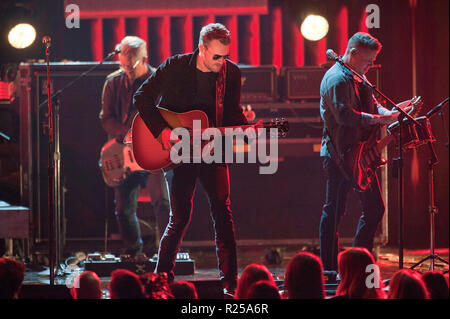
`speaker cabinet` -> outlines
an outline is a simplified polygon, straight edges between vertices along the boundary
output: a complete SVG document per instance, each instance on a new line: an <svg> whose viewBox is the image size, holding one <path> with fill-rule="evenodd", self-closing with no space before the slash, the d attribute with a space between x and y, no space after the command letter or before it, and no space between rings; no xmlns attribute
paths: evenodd
<svg viewBox="0 0 450 319"><path fill-rule="evenodd" d="M277 96L277 75L276 68L272 65L253 66L239 65L242 73L241 78L242 89L241 94L241 103L266 102L272 102L276 100Z"/></svg>
<svg viewBox="0 0 450 319"><path fill-rule="evenodd" d="M103 237L105 214L113 209L112 190L105 187L98 165L100 150L107 138L99 120L99 114L101 107L101 93L106 76L118 68L118 63L112 62L102 65L62 92L59 97L60 103L59 111L60 123L59 137L61 158L60 182L62 221L61 226L68 238L82 238ZM48 108L46 103L47 91L46 66L42 62L20 65L20 131L21 171L21 190L22 204L30 207L33 217L31 223L34 238L38 241L48 238L48 163L49 154L48 144ZM62 89L78 76L92 67L94 63L85 62L81 63L51 63L50 69L52 93Z"/></svg>

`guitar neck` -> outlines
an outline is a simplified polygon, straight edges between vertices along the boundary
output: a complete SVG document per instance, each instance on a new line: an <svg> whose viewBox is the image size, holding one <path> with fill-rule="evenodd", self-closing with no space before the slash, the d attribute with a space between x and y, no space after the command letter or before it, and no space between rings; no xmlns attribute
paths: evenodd
<svg viewBox="0 0 450 319"><path fill-rule="evenodd" d="M396 138L392 135L388 135L386 136L377 142L375 146L381 154L381 152L390 142L391 142Z"/></svg>
<svg viewBox="0 0 450 319"><path fill-rule="evenodd" d="M259 126L253 125L237 125L239 126L235 126L219 127L215 127L223 134L225 134L225 130L228 129L239 129L246 130L248 128L252 128L256 129L261 126L257 125Z"/></svg>

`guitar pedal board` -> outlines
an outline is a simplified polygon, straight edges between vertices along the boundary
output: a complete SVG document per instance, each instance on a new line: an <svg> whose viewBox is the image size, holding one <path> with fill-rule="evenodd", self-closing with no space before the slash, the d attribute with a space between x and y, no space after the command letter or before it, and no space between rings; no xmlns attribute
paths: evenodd
<svg viewBox="0 0 450 319"><path fill-rule="evenodd" d="M103 254L96 252L88 255L84 265L86 271L93 271L99 276L103 276L107 277L111 275L111 272L117 269L127 269L139 275L154 271L157 261L157 257L155 256L151 258L132 258L128 255L124 255L117 257L111 254ZM175 275L193 275L195 271L195 261L191 258L187 252L179 252L177 255L174 271Z"/></svg>

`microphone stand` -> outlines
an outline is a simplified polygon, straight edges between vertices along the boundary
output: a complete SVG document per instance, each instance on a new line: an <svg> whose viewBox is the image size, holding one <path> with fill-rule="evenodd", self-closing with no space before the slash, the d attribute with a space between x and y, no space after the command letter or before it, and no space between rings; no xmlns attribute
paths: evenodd
<svg viewBox="0 0 450 319"><path fill-rule="evenodd" d="M434 181L434 165L438 164L438 159L432 144L434 141L428 141L427 145L430 151L431 157L428 161L428 180L429 188L428 186L429 198L429 206L428 210L430 215L430 253L429 255L412 266L411 269L413 269L428 260L430 260L429 270L434 270L435 266L435 261L436 259L448 265L450 263L444 259L437 254L435 254L435 240L436 242L435 218L438 212L438 208L435 206ZM448 102L449 98L447 98L427 113L426 116L429 120L435 113L439 112L441 118L445 121L442 115L441 108ZM448 148L448 140L446 145ZM447 134L447 141L448 139L448 132Z"/></svg>
<svg viewBox="0 0 450 319"><path fill-rule="evenodd" d="M64 91L72 86L91 72L120 52L116 50L110 53L100 62L81 74L56 92L51 95L50 78L50 66L49 61L50 49L50 39L45 42L46 50L47 90L47 100L43 101L38 107L38 109L47 104L48 108L48 133L49 137L48 158L48 211L49 227L48 254L50 274L50 285L53 286L55 278L55 266L60 264L62 252L61 235L61 174L60 170L61 166L60 139L59 113L60 107L60 96ZM54 104L54 109L55 113L53 114L52 101Z"/></svg>
<svg viewBox="0 0 450 319"><path fill-rule="evenodd" d="M351 68L348 64L343 61L342 57L338 57L331 49L327 53L327 57L339 63L353 73L353 75L357 77L366 85L376 92L392 105L399 113L398 119L399 125L398 144L397 142L398 150L398 157L393 159L394 162L398 171L397 175L398 181L398 189L399 215L398 213L399 221L399 269L403 268L403 250L404 245L403 240L403 173L403 151L402 130L402 126L409 121L424 129L420 123L419 123L406 112L380 91L363 76Z"/></svg>

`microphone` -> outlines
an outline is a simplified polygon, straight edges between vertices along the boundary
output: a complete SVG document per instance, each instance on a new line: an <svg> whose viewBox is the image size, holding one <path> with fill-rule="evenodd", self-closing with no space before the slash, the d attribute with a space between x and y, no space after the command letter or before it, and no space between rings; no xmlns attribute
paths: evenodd
<svg viewBox="0 0 450 319"><path fill-rule="evenodd" d="M111 58L117 54L121 53L121 45L119 44L117 44L112 52L109 53L105 59L106 59L106 60Z"/></svg>
<svg viewBox="0 0 450 319"><path fill-rule="evenodd" d="M329 60L338 61L340 61L340 57L338 57L336 53L331 49L329 49L326 51L326 55Z"/></svg>
<svg viewBox="0 0 450 319"><path fill-rule="evenodd" d="M117 54L121 53L121 44L117 44L115 47L113 52L111 53Z"/></svg>
<svg viewBox="0 0 450 319"><path fill-rule="evenodd" d="M44 44L47 49L51 46L51 38L48 36L44 36L42 39L42 43Z"/></svg>
<svg viewBox="0 0 450 319"><path fill-rule="evenodd" d="M430 117L437 113L441 111L442 107L443 106L449 101L449 97L448 97L445 99L440 103L436 106L431 109L426 115L427 118L432 118Z"/></svg>

